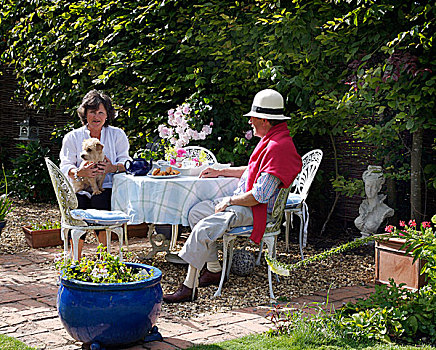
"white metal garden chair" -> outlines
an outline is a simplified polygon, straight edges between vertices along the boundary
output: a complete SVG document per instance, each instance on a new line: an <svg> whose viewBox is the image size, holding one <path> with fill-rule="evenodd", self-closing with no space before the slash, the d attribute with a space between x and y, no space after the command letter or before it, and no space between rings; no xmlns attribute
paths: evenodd
<svg viewBox="0 0 436 350"><path fill-rule="evenodd" d="M110 252L111 232L117 233L119 241L120 250L119 252L120 260L122 260L123 231L125 234L125 240L128 248L127 233L127 224L129 217L123 211L110 211L90 209L85 210L77 209L78 205L78 201L72 186L66 177L54 163L47 158L45 158L46 163L57 199L61 215L61 237L64 243L64 254L70 254L69 246L69 230L71 232L73 260L78 260L78 242L81 236L88 231L101 230L105 230L107 239L107 251Z"/></svg>
<svg viewBox="0 0 436 350"><path fill-rule="evenodd" d="M217 160L213 152L205 148L198 146L187 146L183 148L186 150L186 151L189 157L199 157L202 152L204 152L207 158L206 162L211 163L217 163Z"/></svg>
<svg viewBox="0 0 436 350"><path fill-rule="evenodd" d="M302 170L297 176L293 183L286 203L285 212L285 223L286 227L285 238L286 250L289 250L289 237L290 225L292 225L293 214L296 214L300 219L299 244L301 258L304 259L303 250L307 243L307 230L309 219L309 213L306 201L310 187L317 172L323 156L323 152L319 149L315 149L305 154L302 158Z"/></svg>
<svg viewBox="0 0 436 350"><path fill-rule="evenodd" d="M267 223L266 229L260 244L260 250L256 264L259 265L262 252L262 248L264 243L267 245L268 253L271 257L276 257L276 253L277 237L280 233L284 209L290 188L280 190L273 208L272 214L273 221ZM219 287L213 297L221 296L222 288L225 279L229 277L231 265L232 265L234 241L238 238L243 238L248 239L252 233L253 226L240 226L232 229L224 234L223 239L223 265ZM272 271L268 264L268 272L269 292L271 301L275 300L272 285Z"/></svg>

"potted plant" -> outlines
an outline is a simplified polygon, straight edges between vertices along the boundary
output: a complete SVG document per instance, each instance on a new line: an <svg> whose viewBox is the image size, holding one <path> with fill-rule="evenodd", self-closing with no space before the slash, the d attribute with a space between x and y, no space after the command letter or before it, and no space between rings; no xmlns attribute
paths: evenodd
<svg viewBox="0 0 436 350"><path fill-rule="evenodd" d="M60 284L57 296L57 308L60 319L69 334L75 339L94 349L98 349L102 346L119 347L143 341L163 340L155 324L160 313L162 301L162 289L160 283L162 274L160 270L152 266L135 263L126 263L120 262L118 257L108 253L101 244L98 248L99 256L92 259L84 257L79 261L74 261L63 256L58 257L55 264L60 273ZM126 254L127 260L130 254Z"/></svg>
<svg viewBox="0 0 436 350"><path fill-rule="evenodd" d="M428 279L426 275L433 272L436 267L436 237L431 222L423 222L418 226L414 220L410 220L407 225L405 221L400 221L399 228L389 225L385 229L390 235L386 239L377 241L375 245L375 256L376 266L375 271L376 283L383 284L388 284L391 277L397 284L404 283L404 287L411 289L419 289L427 283ZM431 218L434 225L436 222L436 214Z"/></svg>
<svg viewBox="0 0 436 350"><path fill-rule="evenodd" d="M59 221L51 222L53 221L48 221L44 223L31 223L22 227L24 232L26 241L30 247L35 248L48 247L53 246L57 246L62 244L61 233L61 225Z"/></svg>
<svg viewBox="0 0 436 350"><path fill-rule="evenodd" d="M5 194L1 195L0 198L0 236L3 229L6 225L6 215L13 210L12 203L11 199L8 197L7 180L4 169L4 166L2 165L3 174L5 183Z"/></svg>

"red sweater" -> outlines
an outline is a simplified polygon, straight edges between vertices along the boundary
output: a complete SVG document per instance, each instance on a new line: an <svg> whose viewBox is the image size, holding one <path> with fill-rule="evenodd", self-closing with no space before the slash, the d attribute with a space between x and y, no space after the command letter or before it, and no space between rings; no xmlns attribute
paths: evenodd
<svg viewBox="0 0 436 350"><path fill-rule="evenodd" d="M288 188L301 170L302 165L301 158L298 154L289 133L286 123L281 123L272 127L269 131L259 142L252 154L249 161L248 168L247 191L251 190L262 172L266 172L279 178L281 182L280 188ZM260 203L252 207L253 215L253 230L250 239L257 244L259 244L263 236L265 230L267 218L267 203Z"/></svg>

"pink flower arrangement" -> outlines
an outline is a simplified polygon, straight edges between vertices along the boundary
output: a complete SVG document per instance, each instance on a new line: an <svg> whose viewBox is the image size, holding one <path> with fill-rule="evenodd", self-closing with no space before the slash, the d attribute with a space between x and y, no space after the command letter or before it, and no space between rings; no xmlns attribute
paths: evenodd
<svg viewBox="0 0 436 350"><path fill-rule="evenodd" d="M169 140L170 144L177 149L181 148L189 144L190 140L203 140L212 133L213 122L211 122L202 126L200 132L195 128L196 120L194 116L191 116L192 110L189 103L185 103L181 106L179 106L175 109L170 109L168 112L168 126L164 124L158 125L158 131L161 138Z"/></svg>

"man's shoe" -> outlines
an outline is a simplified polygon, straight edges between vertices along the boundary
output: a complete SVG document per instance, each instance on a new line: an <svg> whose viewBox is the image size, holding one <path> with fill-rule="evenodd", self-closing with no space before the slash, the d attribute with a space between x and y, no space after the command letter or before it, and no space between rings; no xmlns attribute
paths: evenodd
<svg viewBox="0 0 436 350"><path fill-rule="evenodd" d="M163 295L163 300L167 303L174 303L187 302L192 301L197 299L198 294L198 290L195 290L194 298L192 298L193 290L193 289L188 287L183 284L172 294L167 294Z"/></svg>
<svg viewBox="0 0 436 350"><path fill-rule="evenodd" d="M222 272L213 273L206 269L205 269L204 273L200 276L199 281L199 287L206 287L212 285L220 286L219 285L220 281Z"/></svg>

